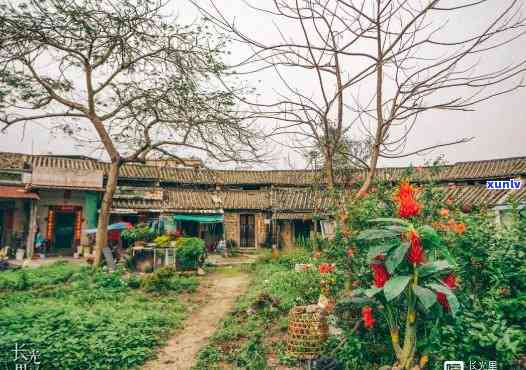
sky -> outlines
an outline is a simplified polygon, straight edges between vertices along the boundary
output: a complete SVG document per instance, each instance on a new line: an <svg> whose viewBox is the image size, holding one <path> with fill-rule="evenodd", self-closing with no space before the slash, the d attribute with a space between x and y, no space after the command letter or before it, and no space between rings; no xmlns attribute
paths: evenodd
<svg viewBox="0 0 526 370"><path fill-rule="evenodd" d="M501 96L475 106L475 112L453 112L433 111L422 116L410 134L406 151L410 152L420 148L466 137L474 137L469 143L442 148L420 155L397 159L383 160L381 166L394 166L421 165L440 156L450 163L508 157L526 156L526 88ZM39 154L94 154L72 139L57 132L50 134L45 124L11 128L0 135L0 151L6 151ZM277 38L272 18L252 11L241 0L218 0L214 3L222 10L229 19L235 19L239 28L256 38L271 41ZM301 155L290 149L277 143L272 143L272 156L256 168L305 168L305 163ZM478 14L453 19L448 32L455 33L469 32L470 27L476 27L495 14L495 6L499 5L499 0L493 0L489 6L482 8ZM520 42L501 50L483 61L484 65L489 68L526 58L526 48L520 46L526 43L524 37ZM274 99L272 95L281 88L274 78L268 74L248 77L249 83L256 87L262 99ZM171 5L174 13L177 13L179 22L190 22L198 17L198 13L190 2L172 0ZM231 63L239 60L247 53L247 49L237 45L232 48ZM308 76L298 76L297 85L305 91L315 88ZM207 7L207 0L197 1ZM280 142L287 142L288 138L282 138ZM291 27L290 32L296 32ZM265 3L260 0L259 5Z"/></svg>

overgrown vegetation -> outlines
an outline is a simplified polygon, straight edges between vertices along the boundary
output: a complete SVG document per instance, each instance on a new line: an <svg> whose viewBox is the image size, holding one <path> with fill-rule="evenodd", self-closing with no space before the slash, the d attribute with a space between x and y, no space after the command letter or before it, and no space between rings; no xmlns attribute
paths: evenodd
<svg viewBox="0 0 526 370"><path fill-rule="evenodd" d="M16 344L40 351L40 369L111 369L132 368L143 363L163 341L171 330L180 325L185 316L185 309L178 299L176 293L195 290L197 283L196 278L178 277L168 271L162 270L148 277L140 278L133 275L127 279L121 272L107 273L87 267L64 263L57 263L52 265L33 269L4 272L0 276L0 362L14 369L13 350ZM145 289L137 289L140 285Z"/></svg>
<svg viewBox="0 0 526 370"><path fill-rule="evenodd" d="M355 296L355 292L362 288L370 288L375 277L367 259L371 242L357 237L362 231L371 228L370 219L389 216L398 211L392 197L393 188L376 186L370 194L335 212L341 223L334 240L313 240L301 242L305 246L275 258L268 254L253 266L254 281L249 292L239 300L235 309L224 321L209 345L200 352L195 369L217 369L226 364L238 369L264 369L298 365L298 361L287 355L285 342L289 311L292 306L317 302L322 278L316 266L334 263L346 281L345 287L338 281L334 295L338 298L336 310L328 319L336 329L325 344L324 357L336 361L346 370L377 370L382 366L396 363L384 305L374 307L374 325L366 328L362 308L371 304L370 299ZM467 207L452 204L442 193L430 184L420 189L418 197L422 207L419 215L421 222L433 225L440 237L441 254L452 264L447 272L456 274L454 291L459 301L455 316L451 315L442 298L427 311L421 302L415 305L416 315L421 318L416 325L416 364L423 369L442 369L444 361L454 359L469 361L496 361L500 370L517 369L526 349L526 333L524 329L526 296L526 221L517 208L513 210L510 225L496 225L493 211L481 208L465 213ZM311 263L316 267L302 272L294 272L294 265ZM405 340L401 331L399 341ZM400 306L402 315L407 312Z"/></svg>
<svg viewBox="0 0 526 370"><path fill-rule="evenodd" d="M319 297L321 276L314 268L301 272L295 272L293 268L296 263L302 263L315 262L306 251L299 249L289 254L285 254L276 259L272 258L269 253L252 266L254 279L249 291L239 299L234 310L222 323L221 327L213 336L210 344L199 352L197 363L194 369L219 369L219 362L231 364L234 368L253 369L268 369L273 359L268 359L267 352L279 351L285 358L282 339L287 327L287 313L295 305L309 304L316 303ZM273 334L277 337L276 341L268 340Z"/></svg>

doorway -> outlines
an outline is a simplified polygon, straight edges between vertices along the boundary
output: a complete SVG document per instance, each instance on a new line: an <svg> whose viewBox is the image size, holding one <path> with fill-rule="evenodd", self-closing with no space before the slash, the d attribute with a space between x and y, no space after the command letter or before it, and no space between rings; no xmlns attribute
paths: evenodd
<svg viewBox="0 0 526 370"><path fill-rule="evenodd" d="M255 248L255 215L251 214L240 214L240 248Z"/></svg>
<svg viewBox="0 0 526 370"><path fill-rule="evenodd" d="M55 224L53 250L58 253L65 252L73 247L75 231L75 212L60 211L56 211L55 218Z"/></svg>

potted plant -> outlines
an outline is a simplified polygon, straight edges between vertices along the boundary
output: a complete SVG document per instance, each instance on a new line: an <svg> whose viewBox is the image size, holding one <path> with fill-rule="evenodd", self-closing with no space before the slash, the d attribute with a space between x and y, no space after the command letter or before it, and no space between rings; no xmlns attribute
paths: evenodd
<svg viewBox="0 0 526 370"><path fill-rule="evenodd" d="M151 240L154 236L154 232L147 224L141 223L129 229L125 230L121 233L121 237L128 242L133 243L137 246L143 246L146 242Z"/></svg>

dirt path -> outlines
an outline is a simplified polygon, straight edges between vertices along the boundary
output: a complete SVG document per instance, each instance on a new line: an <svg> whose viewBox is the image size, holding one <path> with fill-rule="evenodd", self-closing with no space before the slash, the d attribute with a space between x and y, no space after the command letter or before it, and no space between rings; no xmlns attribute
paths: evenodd
<svg viewBox="0 0 526 370"><path fill-rule="evenodd" d="M198 293L189 297L197 307L183 323L184 327L169 340L165 347L160 350L157 358L145 364L142 370L158 370L162 369L179 370L190 369L193 365L198 351L207 344L208 339L216 330L218 324L223 317L233 308L236 298L244 292L248 285L249 276L244 273L229 274L217 273L211 273L202 280Z"/></svg>

